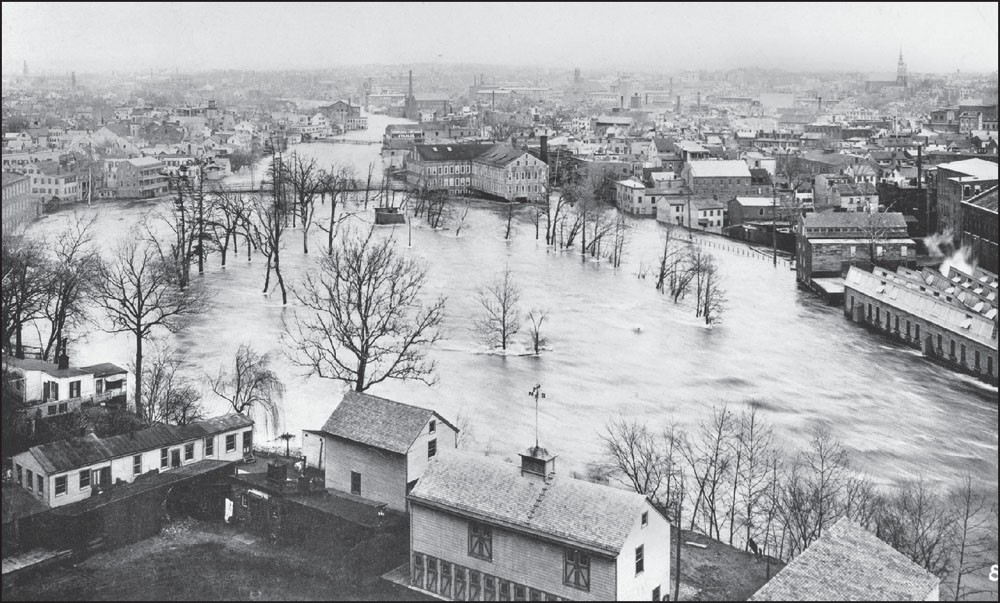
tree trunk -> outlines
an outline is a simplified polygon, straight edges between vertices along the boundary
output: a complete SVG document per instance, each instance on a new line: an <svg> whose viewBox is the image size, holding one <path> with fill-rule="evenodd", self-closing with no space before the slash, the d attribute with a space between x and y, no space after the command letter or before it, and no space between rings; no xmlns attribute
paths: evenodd
<svg viewBox="0 0 1000 603"><path fill-rule="evenodd" d="M143 342L143 335L137 330L134 334L136 338L135 367L135 393L134 402L135 400L136 413L142 422L146 420L144 409L142 407L142 384Z"/></svg>

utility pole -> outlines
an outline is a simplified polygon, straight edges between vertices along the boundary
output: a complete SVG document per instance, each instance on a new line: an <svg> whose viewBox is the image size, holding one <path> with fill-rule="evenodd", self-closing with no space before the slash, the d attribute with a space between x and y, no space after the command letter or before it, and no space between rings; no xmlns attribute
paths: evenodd
<svg viewBox="0 0 1000 603"><path fill-rule="evenodd" d="M772 180L772 236L773 254L772 252L773 265L776 269L777 264L776 257L777 227L777 199L775 183Z"/></svg>
<svg viewBox="0 0 1000 603"><path fill-rule="evenodd" d="M537 384L532 390L528 392L528 396L533 396L535 400L535 449L537 450L539 446L538 439L538 404L539 398L545 398L546 394L540 391L541 385Z"/></svg>

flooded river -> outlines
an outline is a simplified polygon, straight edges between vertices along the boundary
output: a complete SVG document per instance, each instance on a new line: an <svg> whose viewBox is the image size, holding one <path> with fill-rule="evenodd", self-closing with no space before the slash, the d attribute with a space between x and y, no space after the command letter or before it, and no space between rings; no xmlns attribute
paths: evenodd
<svg viewBox="0 0 1000 603"><path fill-rule="evenodd" d="M445 337L430 353L438 366L439 383L434 387L408 382L380 383L370 393L436 409L451 420L460 412L471 418L473 447L509 456L534 443L534 401L527 392L538 383L546 394L539 407L539 442L560 455L563 470L581 470L600 453L597 435L607 420L617 415L637 416L653 427L673 418L689 428L708 415L714 403L760 400L779 437L791 447L803 446L810 427L827 423L850 450L853 462L881 481L921 475L950 484L967 471L995 488L997 469L997 390L924 360L918 352L872 335L844 318L841 311L796 288L794 272L781 262L777 267L739 244L713 236L701 240L718 259L728 302L721 324L709 330L695 317L689 302L676 305L655 291L652 278L638 278L641 264L653 264L662 243L662 228L652 220L635 220L623 265L615 270L606 262L581 262L579 254L553 252L536 240L526 212L520 216L512 242L503 240L504 208L486 201L474 203L458 238L453 230L433 231L415 219L409 249L406 227L380 227L383 236L394 236L405 253L428 264L427 296L447 296ZM169 342L185 354L187 374L201 382L229 363L242 341L270 353L287 386L283 432L320 427L339 401L344 384L304 376L281 354L281 319L296 307L281 307L279 293L262 294L264 263L258 255L249 264L243 254L223 270L216 255L209 259L205 279L215 296L214 308ZM508 265L522 291L521 308L546 307L551 315L544 332L552 348L538 356L484 354L472 325L479 312L475 289ZM134 346L128 337L96 332L72 349L74 365L108 361L127 366ZM120 236L135 236L131 226L151 211L147 205L110 203L83 210L99 214L101 244L109 249ZM379 146L309 143L294 148L326 165L347 162L362 176L371 161L378 165ZM282 262L287 281L294 284L315 265L324 233L314 226L311 256L301 254L301 231L289 231ZM351 133L351 137L378 139L390 119L372 115L368 132ZM43 219L33 230L42 233L64 227L71 215L60 213ZM206 388L205 403L212 414L226 409ZM372 222L372 211L359 213L358 224ZM526 329L515 337L522 346L529 345Z"/></svg>

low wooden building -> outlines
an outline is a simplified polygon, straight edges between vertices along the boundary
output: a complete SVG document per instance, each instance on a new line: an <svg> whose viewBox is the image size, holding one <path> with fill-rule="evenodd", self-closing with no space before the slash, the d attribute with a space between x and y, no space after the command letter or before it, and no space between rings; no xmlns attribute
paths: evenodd
<svg viewBox="0 0 1000 603"><path fill-rule="evenodd" d="M118 483L130 483L149 472L166 472L205 460L238 461L252 452L253 420L234 413L181 426L159 425L126 434L101 439L92 434L36 446L13 457L15 481L48 507L56 507L87 499Z"/></svg>
<svg viewBox="0 0 1000 603"><path fill-rule="evenodd" d="M405 404L367 394L349 391L320 430L307 430L303 435L303 452L310 467L324 470L326 488L347 492L371 500L386 503L390 509L405 512L407 493L422 476L429 460L440 451L456 448L458 429L435 411Z"/></svg>
<svg viewBox="0 0 1000 603"><path fill-rule="evenodd" d="M521 466L478 455L454 451L434 459L408 498L410 509L410 583L413 588L450 600L661 600L670 590L670 523L644 496L629 491L556 475L555 457L537 446L521 454Z"/></svg>

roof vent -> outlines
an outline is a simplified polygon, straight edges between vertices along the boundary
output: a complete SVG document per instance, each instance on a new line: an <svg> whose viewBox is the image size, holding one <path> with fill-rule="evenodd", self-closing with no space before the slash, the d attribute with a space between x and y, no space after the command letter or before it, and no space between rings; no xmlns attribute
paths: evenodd
<svg viewBox="0 0 1000 603"><path fill-rule="evenodd" d="M521 458L521 471L522 475L532 475L544 478L555 473L555 463L556 455L549 453L546 449L536 446L528 448L526 451L518 454Z"/></svg>

